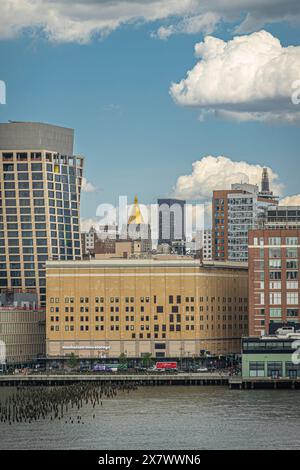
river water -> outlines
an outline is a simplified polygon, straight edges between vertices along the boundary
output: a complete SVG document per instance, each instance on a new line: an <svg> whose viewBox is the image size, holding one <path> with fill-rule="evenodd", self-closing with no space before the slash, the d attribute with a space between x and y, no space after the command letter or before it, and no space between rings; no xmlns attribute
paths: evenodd
<svg viewBox="0 0 300 470"><path fill-rule="evenodd" d="M41 420L32 424L26 423L0 424L0 449L96 449L100 450L121 449L138 449L143 450L168 449L300 449L300 391L284 390L230 390L226 387L216 386L160 386L158 387L142 387L129 393L121 392L116 398L103 400L103 406L93 409L91 405L87 405L80 411L83 424L71 424L70 417L78 413L70 409L66 416L68 423L60 421ZM0 395L10 393L7 389L1 388Z"/></svg>

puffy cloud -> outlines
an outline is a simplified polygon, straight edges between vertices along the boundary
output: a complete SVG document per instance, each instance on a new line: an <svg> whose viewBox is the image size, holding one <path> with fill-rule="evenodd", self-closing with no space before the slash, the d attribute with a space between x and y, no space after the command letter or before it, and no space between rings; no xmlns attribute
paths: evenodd
<svg viewBox="0 0 300 470"><path fill-rule="evenodd" d="M283 22L283 21L293 23L299 22L300 18L300 6L298 0L267 0L263 1L257 0L250 0L250 2L246 1L244 11L247 11L246 15L241 23L236 28L236 32L241 33L249 33L261 28L268 23Z"/></svg>
<svg viewBox="0 0 300 470"><path fill-rule="evenodd" d="M288 22L296 25L300 20L300 6L298 0L228 0L222 2L219 0L197 0L187 7L184 20L178 20L167 25L159 28L156 33L156 37L162 39L166 39L173 34L182 33L192 34L201 32L208 33L210 28L212 32L220 22L229 23L236 23L235 32L240 34L252 32L262 28L267 24L279 22Z"/></svg>
<svg viewBox="0 0 300 470"><path fill-rule="evenodd" d="M1 0L0 34L0 38L5 39L14 37L27 30L37 29L43 32L49 40L57 42L72 42L87 43L95 36L105 36L123 24L141 21L154 21L167 18L174 15L181 16L193 10L199 0L129 0L125 1L121 0L34 0Z"/></svg>
<svg viewBox="0 0 300 470"><path fill-rule="evenodd" d="M227 23L238 23L237 31L242 32L247 32L255 30L268 23L279 21L295 22L300 20L299 0L229 0L225 1L213 0L74 0L1 0L0 35L2 39L12 38L26 31L37 30L42 31L50 41L87 43L95 36L105 36L123 24L134 24L138 22L150 22L160 20L167 22L156 32L156 37L164 38L176 33L196 33L213 31L218 22L222 20Z"/></svg>
<svg viewBox="0 0 300 470"><path fill-rule="evenodd" d="M197 107L205 114L212 113L219 117L244 121L271 121L276 122L284 120L289 123L300 121L300 110L292 101L292 93L296 95L295 84L299 80L300 60L300 46L283 47L279 40L266 31L261 31L245 36L237 36L227 42L211 36L207 36L204 41L195 45L195 53L200 59L193 69L187 72L187 77L178 83L173 83L170 88L170 93L176 104L184 106Z"/></svg>
<svg viewBox="0 0 300 470"><path fill-rule="evenodd" d="M208 34L212 33L215 29L217 24L221 21L221 17L217 14L212 12L207 12L207 13L185 18L176 24L171 24L167 26L162 26L158 28L157 32L151 35L160 39L168 39L171 35L176 34L194 34L201 33Z"/></svg>
<svg viewBox="0 0 300 470"><path fill-rule="evenodd" d="M300 194L296 194L298 195L287 196L282 199L279 201L279 205L286 206L300 206Z"/></svg>
<svg viewBox="0 0 300 470"><path fill-rule="evenodd" d="M236 162L227 157L221 156L216 157L212 156L206 156L192 164L192 174L180 176L177 180L174 190L174 196L186 199L196 199L202 201L206 201L211 199L213 190L224 189L230 189L231 184L241 182L260 185L261 181L263 167L259 165L250 164L244 161ZM270 184L271 188L276 195L281 195L284 186L278 182L278 176L270 167L268 169Z"/></svg>
<svg viewBox="0 0 300 470"><path fill-rule="evenodd" d="M205 116L211 114L218 118L239 122L253 121L260 122L265 122L273 124L279 124L283 122L283 121L287 124L298 124L300 121L300 111L292 112L276 112L271 111L265 112L243 112L223 110L214 110L211 112L202 112L199 117L200 120L204 120Z"/></svg>
<svg viewBox="0 0 300 470"><path fill-rule="evenodd" d="M84 177L82 179L82 192L89 193L98 191L97 190L97 188Z"/></svg>

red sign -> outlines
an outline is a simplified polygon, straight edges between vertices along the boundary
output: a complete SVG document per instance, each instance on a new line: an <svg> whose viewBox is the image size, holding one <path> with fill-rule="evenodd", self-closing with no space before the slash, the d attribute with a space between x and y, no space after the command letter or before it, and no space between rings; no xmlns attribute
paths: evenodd
<svg viewBox="0 0 300 470"><path fill-rule="evenodd" d="M157 362L156 364L156 368L159 369L177 369L177 362Z"/></svg>

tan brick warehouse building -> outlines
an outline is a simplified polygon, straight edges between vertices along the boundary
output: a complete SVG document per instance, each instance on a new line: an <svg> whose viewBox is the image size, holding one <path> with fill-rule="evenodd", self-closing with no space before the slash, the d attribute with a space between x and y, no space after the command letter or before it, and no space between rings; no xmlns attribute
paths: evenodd
<svg viewBox="0 0 300 470"><path fill-rule="evenodd" d="M92 261L48 261L46 270L47 290L47 353L49 357L63 357L73 352L81 358L96 358L100 357L117 358L123 352L129 357L140 357L149 352L155 357L197 357L204 350L216 354L240 353L240 338L248 333L248 292L247 267L240 265L232 265L212 263L203 267L193 260L168 261L148 260L94 260Z"/></svg>

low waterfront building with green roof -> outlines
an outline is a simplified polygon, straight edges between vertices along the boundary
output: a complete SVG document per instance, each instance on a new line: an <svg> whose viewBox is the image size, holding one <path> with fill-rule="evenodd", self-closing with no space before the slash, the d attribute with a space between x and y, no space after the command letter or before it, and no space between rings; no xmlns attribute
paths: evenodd
<svg viewBox="0 0 300 470"><path fill-rule="evenodd" d="M295 379L300 378L300 332L295 332L293 328L289 327L287 328L280 328L275 335L258 337L247 337L242 339L242 373L243 379L252 378L266 378L277 379L284 378Z"/></svg>

